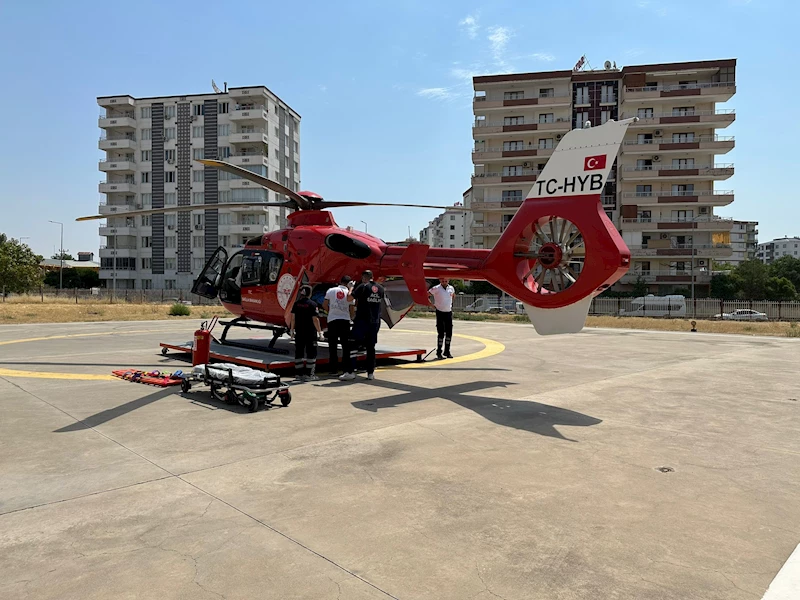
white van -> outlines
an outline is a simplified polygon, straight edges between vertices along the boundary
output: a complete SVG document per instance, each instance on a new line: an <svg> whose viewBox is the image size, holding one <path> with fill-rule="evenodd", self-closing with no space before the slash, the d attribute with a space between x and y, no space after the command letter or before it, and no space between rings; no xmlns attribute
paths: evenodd
<svg viewBox="0 0 800 600"><path fill-rule="evenodd" d="M661 296L647 295L649 296L634 298L631 302L631 306L629 310L620 310L620 316L661 317L682 317L686 316L686 298L682 295L673 295Z"/></svg>

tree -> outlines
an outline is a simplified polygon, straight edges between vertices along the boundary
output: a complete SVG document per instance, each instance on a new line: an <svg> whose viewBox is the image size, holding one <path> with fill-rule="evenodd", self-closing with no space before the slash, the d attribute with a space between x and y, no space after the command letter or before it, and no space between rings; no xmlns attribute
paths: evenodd
<svg viewBox="0 0 800 600"><path fill-rule="evenodd" d="M770 277L781 278L786 278L791 282L796 290L800 290L800 260L787 255L779 258L769 265L768 272Z"/></svg>
<svg viewBox="0 0 800 600"><path fill-rule="evenodd" d="M766 296L766 285L768 277L767 266L758 260L748 260L741 263L733 272L742 279L738 295L741 299L750 300L763 300Z"/></svg>
<svg viewBox="0 0 800 600"><path fill-rule="evenodd" d="M472 294L488 294L501 295L503 292L491 284L487 282L483 281L471 281L468 289L467 293Z"/></svg>
<svg viewBox="0 0 800 600"><path fill-rule="evenodd" d="M631 294L634 298L639 297L643 297L647 295L649 291L648 285L642 276L638 276L634 284L632 289Z"/></svg>
<svg viewBox="0 0 800 600"><path fill-rule="evenodd" d="M766 299L773 301L787 301L794 300L797 295L796 288L788 278L784 277L768 277L766 284Z"/></svg>
<svg viewBox="0 0 800 600"><path fill-rule="evenodd" d="M0 293L23 293L40 285L43 275L40 266L43 257L34 253L28 246L12 238L8 238L5 234L0 233Z"/></svg>
<svg viewBox="0 0 800 600"><path fill-rule="evenodd" d="M53 255L52 254L52 259L57 260L75 260L73 256L66 251L64 251L62 256L62 252L58 252Z"/></svg>
<svg viewBox="0 0 800 600"><path fill-rule="evenodd" d="M87 289L100 286L99 273L91 268L65 268L63 274L63 284L65 288L72 288ZM59 287L60 283L60 277L59 270L55 270L45 273L44 282L47 286Z"/></svg>
<svg viewBox="0 0 800 600"><path fill-rule="evenodd" d="M729 300L734 300L743 283L741 277L734 273L723 273L713 276L711 280L710 291L711 297L716 299Z"/></svg>

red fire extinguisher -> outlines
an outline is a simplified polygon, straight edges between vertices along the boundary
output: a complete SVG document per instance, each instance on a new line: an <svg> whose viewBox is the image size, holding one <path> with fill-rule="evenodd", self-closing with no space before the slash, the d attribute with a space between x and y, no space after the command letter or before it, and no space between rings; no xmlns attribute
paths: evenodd
<svg viewBox="0 0 800 600"><path fill-rule="evenodd" d="M207 364L210 359L210 346L212 338L211 331L216 323L216 316L209 327L208 322L203 322L198 330L194 334L194 342L192 352L192 365Z"/></svg>

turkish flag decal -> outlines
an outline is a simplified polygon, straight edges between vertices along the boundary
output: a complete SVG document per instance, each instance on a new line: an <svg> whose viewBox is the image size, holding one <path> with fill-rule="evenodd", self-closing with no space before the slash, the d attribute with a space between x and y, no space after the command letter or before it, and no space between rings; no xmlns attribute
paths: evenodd
<svg viewBox="0 0 800 600"><path fill-rule="evenodd" d="M606 166L606 155L600 155L596 156L590 156L585 158L584 167L584 171L604 169Z"/></svg>

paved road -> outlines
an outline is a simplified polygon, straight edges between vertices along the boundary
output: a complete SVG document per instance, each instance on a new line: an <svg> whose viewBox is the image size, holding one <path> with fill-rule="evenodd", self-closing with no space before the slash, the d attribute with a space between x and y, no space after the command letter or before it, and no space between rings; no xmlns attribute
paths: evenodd
<svg viewBox="0 0 800 600"><path fill-rule="evenodd" d="M522 324L456 322L455 353L475 360L435 362L421 368L380 370L376 381L347 384L329 380L294 386L291 407L251 415L214 404L203 391L185 395L106 378L115 367L181 368L186 365L157 353L159 341L187 341L196 323L180 322L0 326L0 597L20 599L160 598L457 599L759 599L800 540L800 391L797 386L800 351L797 340L600 330L544 339ZM427 345L435 341L430 320L409 320L381 338L395 345Z"/></svg>

